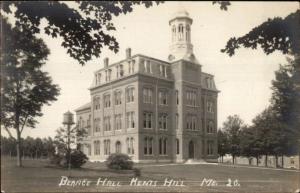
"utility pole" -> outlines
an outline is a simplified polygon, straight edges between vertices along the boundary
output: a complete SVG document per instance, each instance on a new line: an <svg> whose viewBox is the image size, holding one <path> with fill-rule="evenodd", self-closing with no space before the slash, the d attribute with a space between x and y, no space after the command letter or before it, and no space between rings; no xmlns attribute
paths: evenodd
<svg viewBox="0 0 300 193"><path fill-rule="evenodd" d="M70 177L71 165L71 154L70 139L70 135L71 125L75 124L74 123L74 115L69 111L63 114L63 124L67 126L67 149L68 163L68 167L69 175Z"/></svg>

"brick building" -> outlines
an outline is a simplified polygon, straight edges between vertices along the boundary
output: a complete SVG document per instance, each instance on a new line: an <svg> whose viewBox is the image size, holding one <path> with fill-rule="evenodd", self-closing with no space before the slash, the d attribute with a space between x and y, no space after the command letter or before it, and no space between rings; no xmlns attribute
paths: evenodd
<svg viewBox="0 0 300 193"><path fill-rule="evenodd" d="M94 80L90 89L91 101L76 110L77 123L80 128L87 128L88 136L81 142L83 151L87 154L91 161L104 161L110 153L119 152L129 154L135 162L183 162L189 159L202 160L217 162L217 96L219 92L216 88L213 75L202 72L201 66L194 55L191 40L191 32L192 20L186 11L178 11L169 22L170 29L172 36L168 61L164 61L140 54L132 55L130 47L126 51L126 59L109 65L109 58L104 58L104 67L94 73Z"/></svg>

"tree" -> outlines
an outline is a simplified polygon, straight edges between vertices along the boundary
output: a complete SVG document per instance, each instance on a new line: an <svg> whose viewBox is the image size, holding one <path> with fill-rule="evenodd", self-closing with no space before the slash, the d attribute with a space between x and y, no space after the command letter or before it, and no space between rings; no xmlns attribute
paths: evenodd
<svg viewBox="0 0 300 193"><path fill-rule="evenodd" d="M1 3L1 10L6 13L11 14L12 12L16 20L15 25L21 28L28 28L31 35L34 36L40 32L41 20L46 19L48 23L44 28L44 32L54 38L59 36L63 38L62 46L67 49L67 53L73 58L83 65L88 61L92 59L92 56L99 57L104 45L116 53L119 49L119 44L115 37L110 34L110 32L116 30L116 29L112 21L113 17L132 12L134 5L143 5L147 8L153 6L154 3L150 1L75 1L73 4L64 2L54 1L36 1L32 2L20 1L6 1ZM12 10L15 8L17 10L13 13ZM156 5L162 2L156 1Z"/></svg>
<svg viewBox="0 0 300 193"><path fill-rule="evenodd" d="M229 153L232 155L232 160L234 165L235 161L235 157L240 154L240 133L243 126L244 125L242 120L238 115L234 115L232 116L228 116L226 121L223 124L222 130L223 130L225 134L228 138Z"/></svg>
<svg viewBox="0 0 300 193"><path fill-rule="evenodd" d="M300 53L300 36L299 38L300 31L300 27L299 23L300 19L300 9L295 12L290 14L284 18L276 17L265 22L256 27L253 28L250 32L243 36L238 38L234 37L229 39L225 48L220 51L227 53L230 56L234 55L236 50L243 46L249 48L256 49L259 45L267 55L274 52L275 50L280 51L284 54L299 55Z"/></svg>
<svg viewBox="0 0 300 193"><path fill-rule="evenodd" d="M66 162L62 165L66 166L70 165L69 164L74 166L77 164L73 161L75 160L70 160L73 154L74 156L79 155L80 159L77 159L83 161L81 165L80 166L85 162L87 158L78 148L78 141L80 141L87 135L87 131L84 129L80 128L77 126L74 127L69 129L64 127L61 127L56 130L56 135L54 139L54 144L55 142L58 151L58 155L53 159L57 159L57 158L61 159L65 158ZM62 164L59 162L57 162L57 164Z"/></svg>
<svg viewBox="0 0 300 193"><path fill-rule="evenodd" d="M218 153L221 158L221 162L223 163L223 156L227 154L228 152L229 154L229 150L228 137L222 130L218 130L217 134L218 142Z"/></svg>
<svg viewBox="0 0 300 193"><path fill-rule="evenodd" d="M300 121L300 88L299 73L296 69L299 64L300 59L292 60L288 59L289 64L284 66L280 66L279 70L275 72L275 80L272 81L272 96L271 101L272 107L276 116L278 120L282 125L284 132L288 139L284 152L287 155L295 154L299 151L298 146L298 139L300 139L300 133L299 129Z"/></svg>
<svg viewBox="0 0 300 193"><path fill-rule="evenodd" d="M251 126L246 126L242 128L240 137L241 139L240 148L241 146L241 152L240 152L242 156L248 157L249 161L249 166L251 163L251 157L255 157L256 159L256 165L258 165L259 159L262 154L262 142L260 137L259 134L261 134L258 129L258 128Z"/></svg>
<svg viewBox="0 0 300 193"><path fill-rule="evenodd" d="M52 84L52 80L48 73L41 71L40 68L45 62L49 53L49 50L41 39L35 38L27 28L16 27L12 28L5 18L1 18L2 28L3 48L2 46L1 68L2 72L1 77L1 94L2 98L1 105L1 124L8 133L10 137L14 138L11 132L12 128L16 131L17 153L17 165L22 167L21 156L21 135L25 127L29 127L34 128L37 122L36 117L42 116L41 108L44 104L49 105L51 101L55 101L59 93L58 85Z"/></svg>

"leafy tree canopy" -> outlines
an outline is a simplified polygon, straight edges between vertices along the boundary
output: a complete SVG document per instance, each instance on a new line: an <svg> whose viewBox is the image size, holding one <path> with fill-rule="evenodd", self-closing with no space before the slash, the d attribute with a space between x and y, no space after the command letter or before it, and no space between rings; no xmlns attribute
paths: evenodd
<svg viewBox="0 0 300 193"><path fill-rule="evenodd" d="M227 53L230 56L234 55L236 50L243 46L249 48L256 49L259 45L267 55L277 50L282 52L284 54L290 54L295 55L300 53L300 27L299 23L300 19L300 9L295 12L290 14L284 18L276 17L265 22L254 28L247 34L241 37L233 37L229 39L225 48L220 51Z"/></svg>
<svg viewBox="0 0 300 193"><path fill-rule="evenodd" d="M6 13L12 13L13 7L15 7L14 17L16 18L16 26L22 29L26 28L30 30L27 32L33 35L40 33L40 25L42 19L46 19L49 23L44 28L44 32L54 38L59 36L63 38L62 46L67 49L67 53L72 57L77 60L83 65L94 56L99 57L101 52L102 52L103 46L107 46L111 51L118 52L119 48L119 44L114 36L110 35L109 32L116 29L112 21L113 16L117 16L121 14L125 14L132 11L134 5L143 5L148 8L154 4L152 1L74 1L74 8L71 8L66 2L52 1L6 1L2 3L1 9ZM162 2L156 1L156 5Z"/></svg>

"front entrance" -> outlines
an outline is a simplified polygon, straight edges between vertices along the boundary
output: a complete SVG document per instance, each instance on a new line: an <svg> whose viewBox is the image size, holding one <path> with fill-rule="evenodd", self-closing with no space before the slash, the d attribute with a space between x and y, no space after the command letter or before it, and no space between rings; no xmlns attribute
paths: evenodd
<svg viewBox="0 0 300 193"><path fill-rule="evenodd" d="M195 142L191 141L190 140L188 148L189 146L188 150L189 148L189 159L194 159L194 143Z"/></svg>

